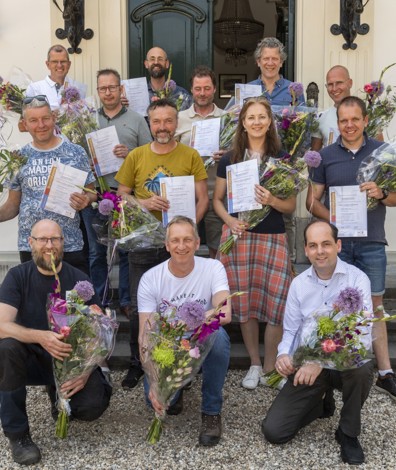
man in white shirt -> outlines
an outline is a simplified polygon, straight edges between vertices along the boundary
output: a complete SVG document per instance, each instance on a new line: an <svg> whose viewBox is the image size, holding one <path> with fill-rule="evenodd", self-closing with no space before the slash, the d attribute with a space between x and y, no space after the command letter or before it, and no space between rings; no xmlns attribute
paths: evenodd
<svg viewBox="0 0 396 470"><path fill-rule="evenodd" d="M200 242L196 226L192 220L183 216L177 216L168 224L166 236L166 248L170 255L170 259L152 268L142 276L138 290L139 332L139 345L141 349L144 344L144 328L146 321L154 316L155 312L163 312L165 305L172 304L178 308L182 306L185 301L196 301L205 308L207 313L225 301L229 294L229 289L226 272L222 264L217 260L195 257L195 253L198 249ZM199 444L205 446L214 446L221 440L221 412L223 401L223 396L222 392L228 368L230 353L230 340L225 330L220 327L211 349L202 365L202 424L199 436ZM181 413L182 409L183 391L179 391L166 413L174 415ZM148 389L148 384L145 380L145 391L148 396L155 411L161 414L164 406L157 400L153 391ZM225 325L231 321L231 302L227 301L221 310L225 315L220 318L220 324ZM142 349L140 357L144 358L144 353Z"/></svg>
<svg viewBox="0 0 396 470"><path fill-rule="evenodd" d="M340 371L323 368L317 363L306 363L296 370L293 365L292 358L297 345L294 341L306 318L316 311L327 308L331 310L334 302L341 290L348 287L359 289L363 296L364 310L372 312L371 290L369 278L359 269L342 261L337 255L341 249L341 241L338 237L338 229L327 221L315 220L308 225L304 231L305 251L312 266L293 280L288 295L285 312L283 337L278 349L278 355L275 366L279 374L289 379L275 399L262 424L262 431L268 441L278 444L282 444L292 440L299 430L316 419L332 416L336 407L331 393L333 388L342 390L343 406L340 415L339 425L335 435L337 441L341 446L341 457L344 462L357 465L364 462L364 454L357 437L360 433L361 425L361 409L371 389L373 376L373 367L370 361L357 368ZM366 327L361 341L367 350L371 350L371 327Z"/></svg>

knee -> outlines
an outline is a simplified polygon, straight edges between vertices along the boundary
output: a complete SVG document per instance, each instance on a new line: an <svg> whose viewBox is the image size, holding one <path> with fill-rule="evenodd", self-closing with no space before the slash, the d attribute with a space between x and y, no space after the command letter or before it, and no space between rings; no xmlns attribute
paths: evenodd
<svg viewBox="0 0 396 470"><path fill-rule="evenodd" d="M229 336L225 330L221 327L218 331L218 332L215 338L211 351L211 355L219 356L219 355L223 356L228 354L229 356L230 350L230 340Z"/></svg>
<svg viewBox="0 0 396 470"><path fill-rule="evenodd" d="M75 419L88 422L93 421L99 418L105 412L108 407L110 402L111 392L111 387L104 386L102 393L98 393L94 396L91 396L89 400L84 403L80 403L76 406L72 407L72 415Z"/></svg>
<svg viewBox="0 0 396 470"><path fill-rule="evenodd" d="M12 357L14 358L18 355L23 351L23 344L19 341L13 338L5 338L0 340L0 356L2 360L3 360L8 357Z"/></svg>
<svg viewBox="0 0 396 470"><path fill-rule="evenodd" d="M284 431L277 425L266 418L262 422L261 429L264 436L266 440L272 444L282 444L286 443L292 439L295 435L285 435Z"/></svg>

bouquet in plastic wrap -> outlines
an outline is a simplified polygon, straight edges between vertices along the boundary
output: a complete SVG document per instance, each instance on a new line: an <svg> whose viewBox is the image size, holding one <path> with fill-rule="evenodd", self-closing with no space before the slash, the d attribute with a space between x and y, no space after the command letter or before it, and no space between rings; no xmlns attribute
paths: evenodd
<svg viewBox="0 0 396 470"><path fill-rule="evenodd" d="M115 337L118 326L110 309L106 309L105 315L97 305L85 305L94 295L93 285L87 281L79 281L68 294L66 301L60 297L59 277L56 282L55 292L49 295L47 310L50 330L63 335L63 341L72 346L72 351L69 356L61 360L53 358L54 377L58 395L57 406L59 412L56 425L56 436L60 438L67 438L68 424L70 411L69 399L62 397L61 385L69 380L91 372L107 358L111 355L115 342Z"/></svg>
<svg viewBox="0 0 396 470"><path fill-rule="evenodd" d="M0 103L5 109L7 111L22 115L22 107L26 89L31 82L30 77L17 67L14 66L11 70L9 78L9 81L5 82L1 76L0 79Z"/></svg>
<svg viewBox="0 0 396 470"><path fill-rule="evenodd" d="M5 180L12 180L17 174L22 166L26 164L27 158L21 154L19 146L14 145L7 148L0 148L0 192L4 191L3 190L3 184Z"/></svg>
<svg viewBox="0 0 396 470"><path fill-rule="evenodd" d="M396 65L396 63L393 63L382 70L379 80L370 82L364 86L365 97L364 100L366 105L368 116L368 124L365 130L370 137L375 138L388 126L396 112L396 94L393 90L394 87L390 86L385 87L382 80L385 73L388 69Z"/></svg>
<svg viewBox="0 0 396 470"><path fill-rule="evenodd" d="M82 146L86 151L88 155L90 154L86 138L86 134L94 131L99 128L97 120L95 105L91 104L89 99L81 99L79 90L75 87L66 87L62 93L62 101L58 113L57 125L62 133L73 143Z"/></svg>
<svg viewBox="0 0 396 470"><path fill-rule="evenodd" d="M274 196L281 199L286 199L304 190L308 184L307 168L319 166L321 159L319 152L307 152L303 159L298 159L291 163L288 156L282 159L269 158L267 162L263 164L260 170L260 185L267 189ZM248 230L251 230L267 217L272 209L270 205L265 205L260 209L246 211L238 213L238 219L248 223ZM223 243L219 246L219 251L224 254L228 254L231 250L238 239L238 235L233 234Z"/></svg>
<svg viewBox="0 0 396 470"><path fill-rule="evenodd" d="M222 115L221 120L220 135L219 142L219 146L221 150L227 150L231 148L238 121L241 108L239 105L234 104L234 105L227 109L225 114Z"/></svg>
<svg viewBox="0 0 396 470"><path fill-rule="evenodd" d="M188 108L190 104L190 99L189 95L184 94L186 93L180 92L176 97L175 91L177 86L175 81L171 79L173 67L172 63L170 65L167 78L164 85L162 89L153 91L156 95L151 98L152 101L159 99L168 98L172 100L175 104L178 111L184 110Z"/></svg>
<svg viewBox="0 0 396 470"><path fill-rule="evenodd" d="M381 321L394 320L396 316L376 317L364 309L362 293L359 289L348 287L341 291L335 301L332 309L320 310L314 313L305 320L296 338L297 347L293 354L293 365L296 369L307 363L318 363L321 367L341 371L360 367L371 359L367 358L369 352L363 342L364 336L370 334L370 324ZM267 383L275 388L283 377L275 370L265 374L268 379Z"/></svg>
<svg viewBox="0 0 396 470"><path fill-rule="evenodd" d="M388 143L385 143L376 149L361 162L357 175L357 182L360 184L370 181L374 181L380 189L392 192L396 192L396 139ZM367 205L368 211L376 208L379 202L378 199L368 197Z"/></svg>
<svg viewBox="0 0 396 470"><path fill-rule="evenodd" d="M196 301L187 301L179 307L168 304L168 308L161 314L155 314L146 321L141 348L141 360L150 388L150 392L164 407L164 411L161 415L157 413L150 427L147 437L149 443L154 444L159 441L163 428L163 424L166 414L165 408L169 405L176 392L189 382L199 371L215 340L217 331L220 327L220 318L225 316L221 309L232 296L230 296L207 316L204 307Z"/></svg>

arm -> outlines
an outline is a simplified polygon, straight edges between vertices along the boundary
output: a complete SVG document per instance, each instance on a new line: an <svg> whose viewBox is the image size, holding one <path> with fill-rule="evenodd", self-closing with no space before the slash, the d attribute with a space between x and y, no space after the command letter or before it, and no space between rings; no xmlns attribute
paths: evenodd
<svg viewBox="0 0 396 470"><path fill-rule="evenodd" d="M227 324L231 322L231 300L228 300L226 305L222 307L220 311L225 314L225 317L221 317L220 320L220 324L223 325ZM230 292L228 291L223 290L218 292L212 296L212 304L216 307L220 304L224 302L226 298L230 295ZM208 315L213 312L214 309L210 309L212 310L206 311L207 315Z"/></svg>
<svg viewBox="0 0 396 470"><path fill-rule="evenodd" d="M203 218L209 207L209 200L207 186L207 179L202 180L195 182L195 188L196 210L196 220L198 224Z"/></svg>
<svg viewBox="0 0 396 470"><path fill-rule="evenodd" d="M0 222L4 222L12 219L18 215L21 201L21 191L9 190L8 197L7 201L0 207Z"/></svg>
<svg viewBox="0 0 396 470"><path fill-rule="evenodd" d="M381 188L377 186L377 185L374 181L371 181L360 184L360 191L367 191L369 197L377 199L381 199L384 195L384 194ZM387 198L379 202L386 206L391 207L396 206L396 192L390 192Z"/></svg>
<svg viewBox="0 0 396 470"><path fill-rule="evenodd" d="M294 212L296 205L296 196L292 196L287 199L281 199L274 196L265 188L257 184L255 187L255 191L256 201L261 204L270 206L281 213L290 214Z"/></svg>
<svg viewBox="0 0 396 470"><path fill-rule="evenodd" d="M306 202L306 207L309 212L316 217L328 221L330 217L329 211L324 204L320 201L323 194L325 190L325 185L323 184L313 183L309 185L308 190Z"/></svg>

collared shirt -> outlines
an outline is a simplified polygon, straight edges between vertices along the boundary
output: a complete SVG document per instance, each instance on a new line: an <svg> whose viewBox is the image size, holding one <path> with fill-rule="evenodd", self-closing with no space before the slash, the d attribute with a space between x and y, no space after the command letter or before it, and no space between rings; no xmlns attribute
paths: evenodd
<svg viewBox="0 0 396 470"><path fill-rule="evenodd" d="M337 107L333 106L320 113L318 121L319 123L319 127L317 131L312 134L312 137L315 138L321 139L323 143L323 147L325 147L332 144L336 141L340 134L337 121Z"/></svg>
<svg viewBox="0 0 396 470"><path fill-rule="evenodd" d="M348 287L359 289L363 296L363 309L372 312L371 288L370 282L366 274L356 267L345 262L337 257L337 263L331 279L327 280L320 280L312 266L295 278L290 287L287 299L283 324L283 336L278 348L278 356L282 354L288 354L292 355L299 345L299 335L308 322L316 312L320 312L331 311L334 302L342 290ZM369 326L363 329L361 340L367 350L371 350L372 339L371 336L371 327Z"/></svg>
<svg viewBox="0 0 396 470"><path fill-rule="evenodd" d="M174 89L169 97L169 99L170 99L176 103L180 97L181 95L182 97L182 103L179 109L179 111L185 110L191 106L192 102L192 97L189 92L182 87L177 85L176 85L175 89ZM150 79L147 84L148 88L149 95L150 101L151 102L152 97L157 96L155 91L153 90Z"/></svg>
<svg viewBox="0 0 396 470"><path fill-rule="evenodd" d="M26 91L26 96L29 97L40 95L46 95L52 110L59 108L61 103L62 97L62 92L66 86L71 87L76 87L80 91L81 99L85 98L87 90L87 85L81 83L66 77L63 85L57 91L56 87L56 83L48 76L43 80L31 83L28 87Z"/></svg>

